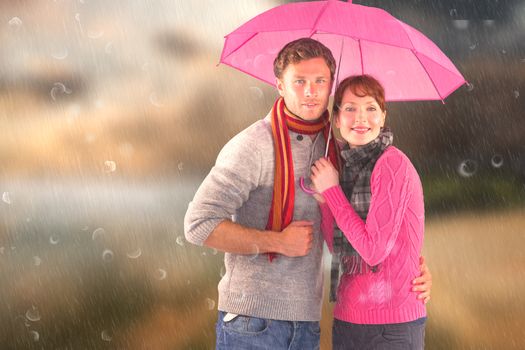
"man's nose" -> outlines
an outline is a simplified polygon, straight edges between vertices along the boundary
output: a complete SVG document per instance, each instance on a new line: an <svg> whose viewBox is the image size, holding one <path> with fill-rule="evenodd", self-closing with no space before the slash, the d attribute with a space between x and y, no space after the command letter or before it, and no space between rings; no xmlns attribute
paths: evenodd
<svg viewBox="0 0 525 350"><path fill-rule="evenodd" d="M315 85L308 81L305 85L305 96L309 97L313 96L317 96L317 90L315 86Z"/></svg>

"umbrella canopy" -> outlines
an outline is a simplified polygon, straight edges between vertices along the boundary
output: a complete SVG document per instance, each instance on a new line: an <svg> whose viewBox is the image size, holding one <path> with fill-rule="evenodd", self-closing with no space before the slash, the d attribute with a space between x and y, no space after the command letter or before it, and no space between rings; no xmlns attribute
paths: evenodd
<svg viewBox="0 0 525 350"><path fill-rule="evenodd" d="M397 19L381 9L334 0L322 1L291 3L273 8L253 18L226 36L220 62L253 76L275 87L275 77L273 71L273 61L282 47L289 42L302 37L310 37L321 42L331 50L337 62L337 79L353 75L370 74L385 86L386 101L443 100L466 81L450 60L446 56L432 41L415 29Z"/></svg>

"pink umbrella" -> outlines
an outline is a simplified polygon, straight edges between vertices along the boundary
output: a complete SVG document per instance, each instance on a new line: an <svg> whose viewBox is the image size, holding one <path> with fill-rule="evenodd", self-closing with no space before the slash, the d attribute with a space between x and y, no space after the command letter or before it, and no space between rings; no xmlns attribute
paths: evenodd
<svg viewBox="0 0 525 350"><path fill-rule="evenodd" d="M443 100L466 81L450 60L445 55L432 41L415 29L395 18L384 10L335 0L292 3L273 8L253 18L226 36L220 62L242 71L274 86L273 62L280 49L288 42L303 37L310 37L324 43L332 52L338 63L337 78L351 75L370 74L380 81L385 88L386 101Z"/></svg>

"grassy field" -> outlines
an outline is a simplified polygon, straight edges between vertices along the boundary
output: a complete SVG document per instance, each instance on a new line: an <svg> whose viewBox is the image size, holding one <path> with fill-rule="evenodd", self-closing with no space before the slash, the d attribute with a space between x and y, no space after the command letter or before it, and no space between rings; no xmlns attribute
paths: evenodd
<svg viewBox="0 0 525 350"><path fill-rule="evenodd" d="M192 246L182 238L182 214L194 191L195 184L184 182L169 186L120 185L113 183L98 188L88 185L58 185L27 182L10 186L9 202L0 202L3 224L0 228L0 340L1 349L34 349L49 348L74 349L212 349L215 340L214 325L216 319L217 285L222 273L222 254L210 249ZM427 221L424 254L433 274L434 283L431 302L428 307L427 349L520 349L523 336L522 326L525 320L525 299L522 292L525 287L525 208L435 216ZM322 324L322 349L331 349L331 306L325 300Z"/></svg>

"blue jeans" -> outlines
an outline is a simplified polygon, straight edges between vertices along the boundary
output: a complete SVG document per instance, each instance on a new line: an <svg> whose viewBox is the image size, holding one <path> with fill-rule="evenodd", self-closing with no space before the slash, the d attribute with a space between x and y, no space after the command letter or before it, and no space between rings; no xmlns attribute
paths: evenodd
<svg viewBox="0 0 525 350"><path fill-rule="evenodd" d="M426 317L411 322L392 324L356 324L334 319L333 326L333 350L424 350L424 344Z"/></svg>
<svg viewBox="0 0 525 350"><path fill-rule="evenodd" d="M228 322L224 322L223 319L226 313L219 310L216 328L216 350L223 350L230 349L241 350L245 349L298 350L318 350L320 347L320 326L319 322L295 321L285 321L260 318L240 315Z"/></svg>

